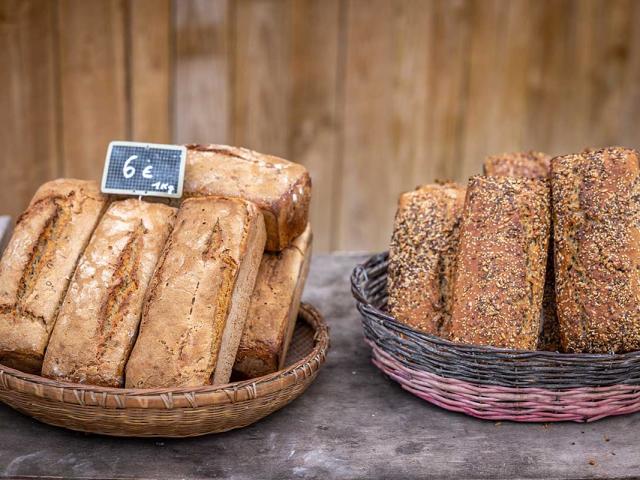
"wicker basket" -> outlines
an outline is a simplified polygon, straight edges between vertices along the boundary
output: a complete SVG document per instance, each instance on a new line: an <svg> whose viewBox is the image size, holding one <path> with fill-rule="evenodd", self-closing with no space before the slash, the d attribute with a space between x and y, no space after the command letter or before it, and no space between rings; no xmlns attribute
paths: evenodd
<svg viewBox="0 0 640 480"><path fill-rule="evenodd" d="M630 413L640 410L640 352L613 355L591 354L564 354L552 352L511 350L459 344L417 331L399 322L386 313L388 252L372 256L366 263L356 267L352 275L352 290L363 318L366 340L372 348L373 363L391 378L415 395L443 408L490 420L510 420L528 422L573 421L592 421L609 416Z"/></svg>
<svg viewBox="0 0 640 480"><path fill-rule="evenodd" d="M324 362L329 343L328 329L320 314L310 305L302 304L296 328L287 359L287 367L279 372L255 379L219 386L171 389L119 389L64 383L25 373L0 365L0 400L19 411L46 423L75 430L117 436L156 437L186 437L221 432L249 425L281 408L299 396L313 381Z"/></svg>

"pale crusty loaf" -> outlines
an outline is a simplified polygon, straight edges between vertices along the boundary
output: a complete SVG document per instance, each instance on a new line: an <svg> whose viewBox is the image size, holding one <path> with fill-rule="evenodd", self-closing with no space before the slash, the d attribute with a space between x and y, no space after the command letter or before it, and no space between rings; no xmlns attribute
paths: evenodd
<svg viewBox="0 0 640 480"><path fill-rule="evenodd" d="M548 179L550 175L551 156L541 152L521 152L507 153L487 157L484 162L484 174L491 176L504 176L521 177L537 179ZM543 298L543 315L538 347L539 350L557 351L560 347L559 327L556 310L553 242L550 241L548 252L547 265L545 276L545 284ZM550 238L553 239L553 222L551 224Z"/></svg>
<svg viewBox="0 0 640 480"><path fill-rule="evenodd" d="M280 251L291 243L293 239L302 234L308 222L309 207L311 196L311 181L307 170L301 165L272 156L259 153L251 150L221 145L188 145L184 185L184 196L216 195L228 197L242 198L258 205L264 216L267 235L266 251Z"/></svg>
<svg viewBox="0 0 640 480"><path fill-rule="evenodd" d="M46 183L39 188L27 209L18 220L12 237L0 262L0 363L31 373L40 373L44 352L60 306L77 262L91 235L107 202L96 182L68 179L60 179Z"/></svg>
<svg viewBox="0 0 640 480"><path fill-rule="evenodd" d="M538 343L541 309L550 225L548 185L546 181L521 178L476 176L471 178L467 190L460 237L451 324L451 337L455 341L477 345L488 345L507 348L535 350Z"/></svg>
<svg viewBox="0 0 640 480"><path fill-rule="evenodd" d="M569 352L585 352L598 353L623 352L640 349L640 175L638 151L619 147L611 147L597 150L591 149L582 153L557 157L552 160L552 186L554 209L557 307L563 348Z"/></svg>
<svg viewBox="0 0 640 480"><path fill-rule="evenodd" d="M234 375L239 378L253 378L265 375L283 368L285 359L295 326L301 297L308 273L311 255L312 235L309 224L303 234L296 238L290 246L278 253L268 252L263 256L254 290L252 294L250 307L234 366Z"/></svg>
<svg viewBox="0 0 640 480"><path fill-rule="evenodd" d="M69 287L46 351L42 371L43 376L64 381L114 387L123 387L124 368L137 334L145 292L175 217L175 209L162 204L145 202L137 199L128 199L112 203L104 214L79 262Z"/></svg>
<svg viewBox="0 0 640 480"><path fill-rule="evenodd" d="M125 386L132 388L195 386L226 383L230 377L266 240L263 216L254 204L243 200L218 197L203 197L184 200L178 212L174 228L168 240L150 284L143 309L139 335L126 368Z"/></svg>
<svg viewBox="0 0 640 480"><path fill-rule="evenodd" d="M413 191L405 193L399 199L390 249L390 256L388 272L388 303L390 312L396 319L419 330L447 338L449 334L452 297L452 287L459 233L459 228L465 197L465 188L453 183L426 185Z"/></svg>
<svg viewBox="0 0 640 480"><path fill-rule="evenodd" d="M534 179L547 179L550 172L550 168L551 156L541 152L530 151L528 152L515 152L489 156L484 159L484 174L488 176L499 176L522 177Z"/></svg>

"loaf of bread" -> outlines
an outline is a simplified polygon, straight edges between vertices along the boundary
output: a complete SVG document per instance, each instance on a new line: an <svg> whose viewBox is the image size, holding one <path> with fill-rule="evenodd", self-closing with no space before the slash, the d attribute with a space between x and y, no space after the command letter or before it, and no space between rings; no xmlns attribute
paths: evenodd
<svg viewBox="0 0 640 480"><path fill-rule="evenodd" d="M459 234L460 221L464 204L465 188L453 183L426 185L400 196L390 248L388 274L388 305L390 313L398 320L418 330L447 338L449 337L452 296L452 287Z"/></svg>
<svg viewBox="0 0 640 480"><path fill-rule="evenodd" d="M172 226L176 209L162 204L145 202L137 199L128 199L111 203L98 225L85 251L81 257L61 308L45 354L42 370L43 376L58 380L104 386L123 387L124 368L137 335L145 291Z"/></svg>
<svg viewBox="0 0 640 480"><path fill-rule="evenodd" d="M249 311L234 366L234 376L242 379L259 377L276 371L284 367L284 363L295 326L301 297L310 265L312 238L311 229L308 225L303 234L296 238L290 246L280 252L267 252L263 256L251 301Z"/></svg>
<svg viewBox="0 0 640 480"><path fill-rule="evenodd" d="M484 163L484 174L491 176L502 176L521 177L539 179L548 179L550 174L551 156L541 152L516 152L486 157ZM557 351L560 347L559 326L556 311L553 243L551 240L549 245L543 297L543 315L538 347L539 350ZM550 238L553 238L553 224L551 224Z"/></svg>
<svg viewBox="0 0 640 480"><path fill-rule="evenodd" d="M94 182L69 179L60 179L46 183L39 188L26 211L19 218L12 237L0 262L0 363L30 373L40 373L43 357L48 340L77 261L85 247L106 205L106 199L100 192L99 185Z"/></svg>
<svg viewBox="0 0 640 480"><path fill-rule="evenodd" d="M302 234L308 222L308 216L311 193L311 182L308 172L303 166L272 156L262 154L247 149L218 145L188 145L184 185L184 196L216 195L228 197L242 198L258 205L264 216L267 235L266 250L271 251L279 251L286 247L297 237Z"/></svg>
<svg viewBox="0 0 640 480"><path fill-rule="evenodd" d="M552 179L557 305L562 345L565 351L599 353L623 352L640 349L640 175L638 151L619 147L611 147L597 150L591 149L582 153L557 157L552 160Z"/></svg>
<svg viewBox="0 0 640 480"><path fill-rule="evenodd" d="M516 152L490 156L486 157L484 161L484 174L488 176L499 176L522 177L536 179L547 179L549 175L551 158L549 155L541 152L529 151L531 152Z"/></svg>
<svg viewBox="0 0 640 480"><path fill-rule="evenodd" d="M461 227L451 324L451 338L457 342L517 349L535 350L538 342L550 223L548 181L509 177L474 176L469 182Z"/></svg>
<svg viewBox="0 0 640 480"><path fill-rule="evenodd" d="M266 237L263 216L254 204L245 200L216 197L203 197L184 200L178 212L174 228L165 246L157 267L149 286L143 309L139 335L126 368L125 386L132 388L176 387L228 383L231 374L265 245Z"/></svg>

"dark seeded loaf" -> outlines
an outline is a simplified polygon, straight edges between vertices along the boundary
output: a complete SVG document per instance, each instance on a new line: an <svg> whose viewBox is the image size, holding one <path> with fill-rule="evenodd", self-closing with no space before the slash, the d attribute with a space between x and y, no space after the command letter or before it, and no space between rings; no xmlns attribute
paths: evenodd
<svg viewBox="0 0 640 480"><path fill-rule="evenodd" d="M455 281L451 325L451 338L457 342L517 349L535 350L538 342L550 223L548 186L546 181L521 178L476 176L471 178L468 186L461 229Z"/></svg>
<svg viewBox="0 0 640 480"><path fill-rule="evenodd" d="M275 372L283 367L296 322L302 293L309 269L311 256L312 234L310 226L288 247L280 252L266 252L263 256L251 301L249 311L234 366L234 375L239 378L254 378Z"/></svg>
<svg viewBox="0 0 640 480"><path fill-rule="evenodd" d="M263 216L254 204L243 200L218 197L202 197L184 200L178 212L174 228L167 242L149 287L143 310L139 335L126 368L126 388L139 388L195 386L225 383L229 381L249 307L249 303L264 250L266 238Z"/></svg>
<svg viewBox="0 0 640 480"><path fill-rule="evenodd" d="M174 220L175 209L165 205L141 201L137 199L128 199L112 203L104 214L80 260L70 285L49 342L43 364L42 375L53 379L78 383L115 387L122 387L124 383L124 368L137 335L143 301L146 289Z"/></svg>
<svg viewBox="0 0 640 480"><path fill-rule="evenodd" d="M30 373L40 373L43 357L48 340L76 264L92 233L107 202L96 182L68 179L61 179L46 183L39 188L26 211L19 218L12 237L0 262L0 363Z"/></svg>
<svg viewBox="0 0 640 480"><path fill-rule="evenodd" d="M449 337L453 277L455 269L455 260L459 234L459 227L464 203L465 189L453 183L427 185L403 194L400 198L394 224L394 229L390 247L390 256L388 272L388 304L390 313L398 320L424 332L445 337Z"/></svg>
<svg viewBox="0 0 640 480"><path fill-rule="evenodd" d="M569 352L607 353L640 350L640 175L638 151L619 147L601 149L591 149L582 153L557 157L552 160L552 188L554 205L556 286L558 315L563 348Z"/></svg>
<svg viewBox="0 0 640 480"><path fill-rule="evenodd" d="M498 176L521 177L536 179L546 179L549 177L551 157L543 152L528 151L530 152L515 152L499 154L486 157L483 164L485 176Z"/></svg>
<svg viewBox="0 0 640 480"><path fill-rule="evenodd" d="M522 152L506 153L487 157L484 162L484 174L490 176L501 176L522 177L536 179L549 179L550 173L551 157L543 152ZM553 242L551 241L549 247L543 299L543 316L538 350L557 351L561 348L560 341L559 326L556 311ZM553 224L551 224L551 231L550 238L553 238Z"/></svg>
<svg viewBox="0 0 640 480"><path fill-rule="evenodd" d="M285 248L297 237L302 234L307 225L311 195L311 179L306 169L301 165L276 157L259 153L248 149L219 145L188 145L184 185L184 193L185 197L215 195L228 197L241 198L256 203L263 213L267 236L266 251L279 251Z"/></svg>

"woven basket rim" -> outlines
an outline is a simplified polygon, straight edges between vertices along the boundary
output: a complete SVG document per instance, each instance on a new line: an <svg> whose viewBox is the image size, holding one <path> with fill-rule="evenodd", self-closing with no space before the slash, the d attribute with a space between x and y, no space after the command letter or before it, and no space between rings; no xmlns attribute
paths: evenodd
<svg viewBox="0 0 640 480"><path fill-rule="evenodd" d="M39 397L57 398L61 401L85 405L87 393L91 398L103 398L102 405L107 402L106 398L114 397L119 408L145 408L159 399L166 403L168 398L170 404L166 408L173 408L174 396L176 400L187 398L191 404L194 398L206 399L206 403L198 402L199 406L230 403L262 397L291 385L302 382L316 373L324 362L330 344L328 327L324 319L315 307L307 303L301 302L298 318L304 320L314 331L314 346L304 358L277 372L252 379L220 385L210 385L195 387L140 389L106 387L57 381L40 376L26 373L0 364L0 388L35 395Z"/></svg>
<svg viewBox="0 0 640 480"><path fill-rule="evenodd" d="M384 251L370 256L366 261L356 266L352 272L351 279L352 293L358 303L358 308L373 314L396 329L411 332L413 336L425 339L434 344L453 348L462 353L471 353L476 356L483 353L500 356L507 356L512 359L524 359L534 357L540 358L545 357L551 359L568 361L573 360L615 360L622 361L640 358L640 350L621 353L566 353L538 350L527 350L502 348L484 345L473 345L456 342L431 334L426 333L413 328L401 322L391 315L372 304L364 287L368 279L367 269L376 264L388 260L389 251Z"/></svg>

